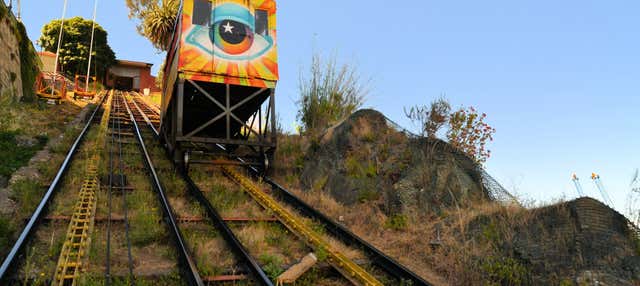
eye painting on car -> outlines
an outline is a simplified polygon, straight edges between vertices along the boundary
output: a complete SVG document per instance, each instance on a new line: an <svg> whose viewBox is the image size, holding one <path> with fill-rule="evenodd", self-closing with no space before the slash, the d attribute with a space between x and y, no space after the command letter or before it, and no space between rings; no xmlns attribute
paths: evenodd
<svg viewBox="0 0 640 286"><path fill-rule="evenodd" d="M252 60L260 57L270 50L273 46L274 41L268 31L268 15L266 11L260 10L256 10L254 16L246 7L233 3L225 3L212 9L206 10L206 7L195 7L193 21L193 26L186 39L187 43L195 46L207 53L211 53L215 56L223 59L240 61L245 60ZM210 17L206 17L204 11L210 11Z"/></svg>

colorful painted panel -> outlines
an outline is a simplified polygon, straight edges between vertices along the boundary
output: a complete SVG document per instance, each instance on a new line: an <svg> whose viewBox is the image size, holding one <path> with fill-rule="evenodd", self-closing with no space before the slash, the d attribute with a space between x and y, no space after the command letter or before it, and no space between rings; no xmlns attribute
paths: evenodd
<svg viewBox="0 0 640 286"><path fill-rule="evenodd" d="M276 39L276 5L274 0L189 0L184 2L182 24L182 35L179 68L187 78L216 82L261 87L273 87L278 79L278 75Z"/></svg>

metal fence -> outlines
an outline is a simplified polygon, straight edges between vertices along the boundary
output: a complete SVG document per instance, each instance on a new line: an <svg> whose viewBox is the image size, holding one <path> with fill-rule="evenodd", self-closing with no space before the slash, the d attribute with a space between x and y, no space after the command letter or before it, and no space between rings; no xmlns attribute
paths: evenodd
<svg viewBox="0 0 640 286"><path fill-rule="evenodd" d="M515 196L508 191L494 178L479 164L475 164L474 168L476 173L479 174L483 187L491 200L507 204L520 204ZM407 137L415 139L420 139L425 137L416 134L406 129L387 117L383 115L386 121L388 126L399 132L404 133ZM455 150L455 156L461 160L473 160L459 150Z"/></svg>

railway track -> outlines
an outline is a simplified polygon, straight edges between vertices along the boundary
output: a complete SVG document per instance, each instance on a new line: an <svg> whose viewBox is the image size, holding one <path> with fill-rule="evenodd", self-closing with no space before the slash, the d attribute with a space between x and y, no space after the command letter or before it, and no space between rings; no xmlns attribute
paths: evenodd
<svg viewBox="0 0 640 286"><path fill-rule="evenodd" d="M198 274L199 281L195 281L196 286L211 282L228 282L265 285L273 285L271 281L253 258L243 247L236 236L230 230L226 220L221 217L214 208L207 204L205 200L198 199L198 190L193 188L184 177L182 183L171 168L168 160L162 160L162 151L161 146L155 146L156 160L168 167L161 174L163 179L158 181L158 185L166 184L172 186L171 191L166 193L166 201L174 206L168 208L168 212L177 214L182 217L199 218L201 219L181 220L180 227L186 238L186 243L192 247L194 256L193 263L196 271L200 271L203 275ZM217 245L216 250L222 248L231 250L233 254L215 265L210 261L212 257L200 256L198 250L205 251L208 245ZM148 115L143 112L145 106L131 100L136 119L133 123L137 126L137 121L148 123L151 128L154 124L150 119L153 115ZM189 196L197 198L194 200L186 200ZM140 140L145 141L138 132ZM228 253L219 254L217 255L228 255ZM148 137L153 138L150 133ZM156 132L156 128L151 129Z"/></svg>
<svg viewBox="0 0 640 286"><path fill-rule="evenodd" d="M264 182L270 187L270 191L265 192L257 185L232 167L223 167L223 172L233 181L237 183L268 211L278 215L281 222L291 231L306 241L308 245L320 252L328 251L330 264L347 279L355 285L378 285L382 284L374 275L370 275L367 271L328 245L312 230L305 228L305 224L299 217L303 216L311 219L319 225L344 245L357 249L368 259L370 264L387 273L392 279L384 277L387 285L430 285L429 283L347 229L304 202L269 178L261 176L256 168L248 166L247 171L253 178ZM140 113L151 112L145 117L158 116L152 107L139 108ZM196 183L183 171L184 180L189 181L190 188L198 187ZM158 133L151 121L145 120L157 137ZM199 190L195 190L200 200L206 200ZM141 106L146 105L145 101L133 99ZM273 197L269 196L266 192L270 192ZM242 163L242 158L236 158ZM284 208L284 204L291 210Z"/></svg>
<svg viewBox="0 0 640 286"><path fill-rule="evenodd" d="M69 151L61 167L0 269L0 281L4 284L26 283L33 285L82 285L88 283L111 285L146 283L152 281L157 285L282 285L289 280L280 274L311 254L319 261L295 277L299 285L430 285L343 227L314 209L268 178L258 176L258 170L249 166L246 172L235 166L202 165L189 171L173 165L158 140L159 113L136 95L112 91L104 95Z"/></svg>
<svg viewBox="0 0 640 286"><path fill-rule="evenodd" d="M366 256L376 265L397 279L400 284L429 286L431 284L396 261L369 243L352 232L347 228L325 215L302 200L289 191L284 188L269 177L261 176L258 170L253 167L247 167L248 172L255 178L259 178L265 183L269 185L273 193L276 197L292 206L303 215L316 221L322 224L326 230L346 244L357 248L365 252Z"/></svg>
<svg viewBox="0 0 640 286"><path fill-rule="evenodd" d="M267 268L271 277L265 277L262 285L273 285L273 280L277 280L278 271L273 271L274 265L272 259L276 259L282 264L291 265L295 263L314 249L304 237L300 238L283 224L277 223L280 218L276 216L267 224L263 218L272 215L268 209L264 209L249 196L244 195L239 185L235 184L222 174L221 170L217 170L215 175L199 173L194 169L189 176L183 168L179 172L183 180L184 186L193 199L201 205L204 214L218 224L218 229L223 236L227 236L233 241L237 248L234 252L243 251L247 256L259 257L259 261L253 260L252 265L258 269ZM347 279L333 273L324 281L314 281L304 285L314 285L319 282L323 285L352 285L349 281L352 275L346 275ZM240 217L244 224L219 225L221 217L223 224L226 220L222 217ZM362 281L354 281L356 285L379 285L373 277L372 282ZM267 240L272 243L259 243L253 240L254 235ZM147 121L147 126L149 126L153 136L158 135L152 127L152 123ZM325 267L315 271L326 271L327 267ZM145 116L139 116L146 121ZM265 252L263 248L270 248ZM182 201L179 205L185 205Z"/></svg>
<svg viewBox="0 0 640 286"><path fill-rule="evenodd" d="M47 212L47 209L63 183L62 182L69 170L74 159L94 122L94 119L98 117L103 111L101 107L104 103L106 97L103 92L98 105L92 112L83 128L71 146L59 169L41 200L22 230L7 256L4 259L0 268L0 281L5 284L9 284L16 281L16 277L15 273L19 264L25 260L25 250L39 228L42 221Z"/></svg>
<svg viewBox="0 0 640 286"><path fill-rule="evenodd" d="M182 285L188 278L186 263L179 259L180 248L168 243L172 228L169 222L160 220L161 201L154 198L154 190L149 182L151 172L144 171L145 165L137 150L140 146L133 136L132 116L121 93L111 91L105 94L70 149L58 172L0 269L1 285L81 285L90 284L115 285L143 283L153 280L156 285Z"/></svg>

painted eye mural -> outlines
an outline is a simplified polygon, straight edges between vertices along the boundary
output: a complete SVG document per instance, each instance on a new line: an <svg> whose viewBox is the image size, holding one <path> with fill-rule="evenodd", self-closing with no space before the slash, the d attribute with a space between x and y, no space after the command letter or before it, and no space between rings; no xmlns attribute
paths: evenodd
<svg viewBox="0 0 640 286"><path fill-rule="evenodd" d="M260 57L270 50L273 46L274 40L268 33L268 16L267 11L261 10L256 10L254 15L244 6L233 3L225 3L217 6L211 10L211 4L207 2L201 7L194 7L193 23L195 24L187 37L187 42L196 46L206 52L223 59L240 61L245 60L251 60ZM206 14L203 11L211 11Z"/></svg>
<svg viewBox="0 0 640 286"><path fill-rule="evenodd" d="M238 55L247 52L253 44L254 38L253 31L247 26L239 22L231 20L224 20L214 25L214 29L209 30L214 43L217 48L221 49L221 51L231 55Z"/></svg>
<svg viewBox="0 0 640 286"><path fill-rule="evenodd" d="M269 87L274 87L278 77L276 17L276 5L274 0L184 0L180 37L181 45L178 62L184 76L197 77L201 80L250 86Z"/></svg>

